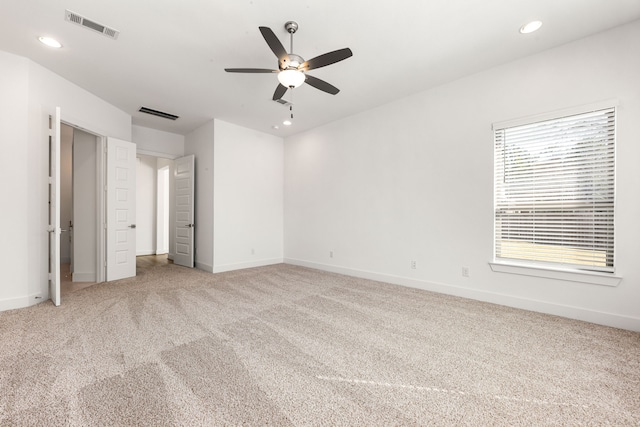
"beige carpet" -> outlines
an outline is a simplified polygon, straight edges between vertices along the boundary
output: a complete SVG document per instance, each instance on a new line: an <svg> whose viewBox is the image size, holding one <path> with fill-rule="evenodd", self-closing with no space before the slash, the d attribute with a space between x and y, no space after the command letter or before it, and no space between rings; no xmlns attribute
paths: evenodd
<svg viewBox="0 0 640 427"><path fill-rule="evenodd" d="M247 425L453 426L640 425L640 334L545 315L287 265L280 265L214 275L169 264L141 270L138 278L97 285L70 294L57 309L48 302L30 308L0 313L0 426Z"/></svg>

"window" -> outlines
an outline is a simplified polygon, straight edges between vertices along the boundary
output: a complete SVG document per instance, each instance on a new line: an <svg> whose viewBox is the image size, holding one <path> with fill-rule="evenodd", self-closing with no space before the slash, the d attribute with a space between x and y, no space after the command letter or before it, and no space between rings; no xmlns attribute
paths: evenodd
<svg viewBox="0 0 640 427"><path fill-rule="evenodd" d="M605 108L599 110L510 126L494 125L495 167L494 209L495 213L495 260L612 273L614 268L615 125L615 108Z"/></svg>

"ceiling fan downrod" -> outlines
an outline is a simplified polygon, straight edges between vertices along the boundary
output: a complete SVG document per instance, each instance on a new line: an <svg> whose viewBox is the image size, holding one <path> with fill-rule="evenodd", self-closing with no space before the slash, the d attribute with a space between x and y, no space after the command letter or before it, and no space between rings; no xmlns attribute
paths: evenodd
<svg viewBox="0 0 640 427"><path fill-rule="evenodd" d="M290 35L290 52L288 53L293 53L293 34L295 34L298 29L298 24L294 21L287 21L284 26L287 31Z"/></svg>

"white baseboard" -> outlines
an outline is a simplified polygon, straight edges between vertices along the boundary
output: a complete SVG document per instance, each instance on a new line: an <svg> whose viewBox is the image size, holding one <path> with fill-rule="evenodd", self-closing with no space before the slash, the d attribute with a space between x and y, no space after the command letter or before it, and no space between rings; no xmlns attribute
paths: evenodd
<svg viewBox="0 0 640 427"><path fill-rule="evenodd" d="M72 282L96 282L96 273L94 272L76 272L72 273Z"/></svg>
<svg viewBox="0 0 640 427"><path fill-rule="evenodd" d="M319 263L289 258L285 258L283 263L301 266L357 277L410 287L492 303L516 308L564 317L622 329L640 332L640 318L603 312L577 307L524 298L503 294L466 288L439 283L425 281L404 277Z"/></svg>
<svg viewBox="0 0 640 427"><path fill-rule="evenodd" d="M48 300L48 296L40 293L30 295L21 297L4 299L0 300L0 311L12 310L14 309L25 308L30 306L35 305Z"/></svg>
<svg viewBox="0 0 640 427"><path fill-rule="evenodd" d="M213 273L218 273L249 268L259 267L277 264L280 264L284 262L283 258L274 258L272 259L265 259L254 261L229 264L221 265L215 265L213 269Z"/></svg>
<svg viewBox="0 0 640 427"><path fill-rule="evenodd" d="M195 262L195 268L211 273L213 273L213 266L212 266L208 264L197 262Z"/></svg>
<svg viewBox="0 0 640 427"><path fill-rule="evenodd" d="M137 250L136 252L136 256L142 256L151 255L155 255L155 251L151 249L146 249L148 250Z"/></svg>

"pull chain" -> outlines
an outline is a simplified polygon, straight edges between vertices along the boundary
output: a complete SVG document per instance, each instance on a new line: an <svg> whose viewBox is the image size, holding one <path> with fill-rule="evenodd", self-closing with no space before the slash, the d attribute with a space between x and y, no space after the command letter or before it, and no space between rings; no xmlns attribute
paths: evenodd
<svg viewBox="0 0 640 427"><path fill-rule="evenodd" d="M290 110L290 117L293 122L293 93L294 91L292 87L291 92Z"/></svg>

